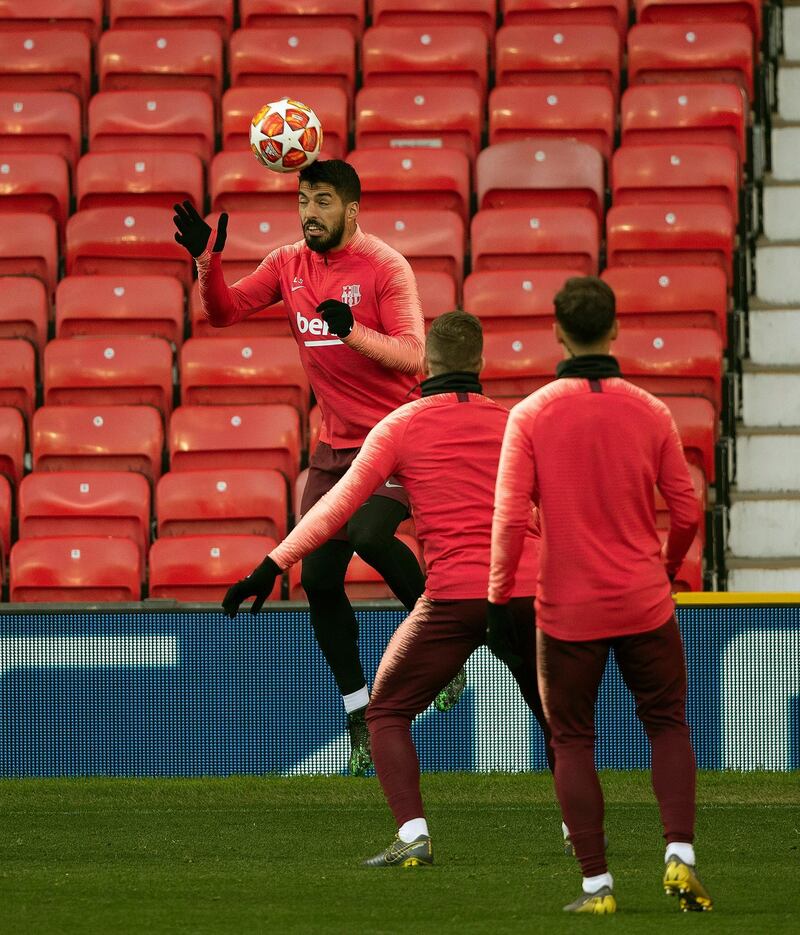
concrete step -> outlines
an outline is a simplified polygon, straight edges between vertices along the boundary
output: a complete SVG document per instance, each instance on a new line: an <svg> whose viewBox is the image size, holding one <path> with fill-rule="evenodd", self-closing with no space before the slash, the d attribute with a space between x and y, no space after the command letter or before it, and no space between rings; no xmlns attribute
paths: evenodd
<svg viewBox="0 0 800 935"><path fill-rule="evenodd" d="M791 4L791 0L784 0L783 21L783 32L784 54L787 59L796 61L800 61L800 6Z"/></svg>
<svg viewBox="0 0 800 935"><path fill-rule="evenodd" d="M758 491L746 493L736 491L731 494L732 501L729 513L728 549L732 556L751 559L785 560L794 557L800 567L800 493Z"/></svg>
<svg viewBox="0 0 800 935"><path fill-rule="evenodd" d="M731 592L768 592L779 593L800 592L800 559L793 558L771 561L729 558L727 562L727 590Z"/></svg>
<svg viewBox="0 0 800 935"><path fill-rule="evenodd" d="M753 364L772 365L797 365L800 370L800 302L793 306L771 305L756 299L751 299L749 311L749 356Z"/></svg>
<svg viewBox="0 0 800 935"><path fill-rule="evenodd" d="M786 121L800 121L800 62L790 57L787 50L785 59L780 63L777 79L778 101L778 115Z"/></svg>
<svg viewBox="0 0 800 935"><path fill-rule="evenodd" d="M782 181L791 181L800 180L800 124L791 123L777 119L773 123L771 138L772 144L772 175L775 180Z"/></svg>
<svg viewBox="0 0 800 935"><path fill-rule="evenodd" d="M800 462L800 429L751 428L739 425L736 437L736 494L752 493L761 491L771 493L785 492L800 493L800 473L797 466Z"/></svg>
<svg viewBox="0 0 800 935"><path fill-rule="evenodd" d="M763 208L764 236L771 241L800 241L800 183L778 181L773 178L767 180L763 192Z"/></svg>
<svg viewBox="0 0 800 935"><path fill-rule="evenodd" d="M795 302L800 303L800 242L772 241L762 238L758 243L755 262L757 297L765 302L777 305L788 305Z"/></svg>
<svg viewBox="0 0 800 935"><path fill-rule="evenodd" d="M800 427L800 369L793 366L767 366L745 361L743 367L742 390L742 420L745 426L754 427Z"/></svg>

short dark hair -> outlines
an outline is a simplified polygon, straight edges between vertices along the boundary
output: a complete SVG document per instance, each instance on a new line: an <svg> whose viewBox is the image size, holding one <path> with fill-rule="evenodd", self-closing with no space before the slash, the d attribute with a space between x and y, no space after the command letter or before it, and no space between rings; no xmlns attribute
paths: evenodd
<svg viewBox="0 0 800 935"><path fill-rule="evenodd" d="M570 277L554 298L555 313L556 319L567 337L573 338L578 344L589 345L598 341L608 334L613 325L616 314L614 293L610 286L597 276Z"/></svg>
<svg viewBox="0 0 800 935"><path fill-rule="evenodd" d="M329 159L325 160L316 160L299 172L299 184L306 183L312 187L321 184L328 184L332 186L344 204L360 202L361 196L361 188L359 176L353 166L341 159Z"/></svg>
<svg viewBox="0 0 800 935"><path fill-rule="evenodd" d="M477 317L464 311L457 310L440 314L433 322L426 338L426 355L428 362L444 372L479 372L481 368L481 361L483 349L483 335L481 323Z"/></svg>

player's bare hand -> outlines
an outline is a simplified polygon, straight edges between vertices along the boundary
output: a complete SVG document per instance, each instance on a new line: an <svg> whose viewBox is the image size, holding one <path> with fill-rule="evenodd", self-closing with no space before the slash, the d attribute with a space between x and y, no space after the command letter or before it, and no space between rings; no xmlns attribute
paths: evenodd
<svg viewBox="0 0 800 935"><path fill-rule="evenodd" d="M224 612L230 619L234 619L242 603L250 597L255 598L250 610L251 615L258 613L273 589L277 578L283 573L280 568L271 558L267 557L249 575L232 585L228 590L222 602L222 608Z"/></svg>
<svg viewBox="0 0 800 935"><path fill-rule="evenodd" d="M176 242L185 247L192 256L197 258L206 250L212 230L211 226L201 217L191 202L187 200L180 204L172 205L175 212L173 220L177 229L175 236ZM217 234L213 248L213 252L220 252L226 243L228 214L224 212L220 215L217 225Z"/></svg>
<svg viewBox="0 0 800 935"><path fill-rule="evenodd" d="M340 300L328 299L321 303L316 310L328 326L330 332L341 338L347 337L353 329L354 319L350 306Z"/></svg>
<svg viewBox="0 0 800 935"><path fill-rule="evenodd" d="M493 604L489 602L487 609L487 644L493 655L512 669L522 665L523 660L517 645L516 634L513 616L508 605Z"/></svg>

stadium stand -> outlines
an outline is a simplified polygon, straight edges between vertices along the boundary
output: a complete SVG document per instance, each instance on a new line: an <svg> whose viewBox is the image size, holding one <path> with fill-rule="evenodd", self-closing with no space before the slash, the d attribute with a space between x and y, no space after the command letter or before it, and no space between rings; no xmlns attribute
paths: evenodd
<svg viewBox="0 0 800 935"><path fill-rule="evenodd" d="M36 355L32 344L13 338L0 338L0 406L17 408L28 423L33 412L36 396Z"/></svg>
<svg viewBox="0 0 800 935"><path fill-rule="evenodd" d="M0 153L0 211L4 215L8 213L21 213L44 214L54 219L58 226L59 241L62 245L70 204L70 186L69 167L61 155L47 153Z"/></svg>
<svg viewBox="0 0 800 935"><path fill-rule="evenodd" d="M182 0L177 8L174 0L107 0L109 24L112 29L137 29L158 27L160 29L183 30L187 28L205 28L214 29L223 40L227 40L232 29L234 17L234 0Z"/></svg>
<svg viewBox="0 0 800 935"><path fill-rule="evenodd" d="M82 156L78 164L76 178L76 197L78 210L100 207L130 207L145 206L171 208L177 202L189 200L201 211L205 203L204 168L199 156L186 152L156 152L142 153L130 152L91 152Z"/></svg>
<svg viewBox="0 0 800 935"><path fill-rule="evenodd" d="M92 72L92 45L87 35L82 31L73 29L35 33L22 29L16 32L0 30L0 90L24 90L63 91L76 95L84 108L90 95Z"/></svg>
<svg viewBox="0 0 800 935"><path fill-rule="evenodd" d="M68 92L25 90L0 91L0 151L5 156L22 153L46 153L63 156L73 172L80 154L82 139L82 121L80 100Z"/></svg>
<svg viewBox="0 0 800 935"><path fill-rule="evenodd" d="M16 487L19 483L23 476L26 447L26 425L22 414L18 409L9 407L0 407L0 474Z"/></svg>
<svg viewBox="0 0 800 935"><path fill-rule="evenodd" d="M242 27L271 26L278 26L290 28L312 25L319 28L323 28L331 26L344 28L350 31L355 39L360 39L364 29L365 7L363 0L315 0L312 6L305 5L300 9L296 0L238 0Z"/></svg>
<svg viewBox="0 0 800 935"><path fill-rule="evenodd" d="M39 280L32 277L20 276L4 276L0 281L0 338L17 338L27 340L35 348L40 366L48 334L49 314L49 298L44 284Z"/></svg>
<svg viewBox="0 0 800 935"><path fill-rule="evenodd" d="M13 275L23 275L36 277L45 284L48 294L52 294L56 284L59 266L58 233L56 222L49 215L11 212L3 215L3 225L0 234L0 276Z"/></svg>
<svg viewBox="0 0 800 935"><path fill-rule="evenodd" d="M0 20L0 31L25 31L29 32L54 31L63 34L63 30L79 29L95 44L98 40L103 24L104 0L61 0L56 4L48 0L4 0Z"/></svg>
<svg viewBox="0 0 800 935"><path fill-rule="evenodd" d="M501 0L504 21L506 25L529 24L556 25L583 24L613 26L623 38L628 28L629 8L628 0Z"/></svg>

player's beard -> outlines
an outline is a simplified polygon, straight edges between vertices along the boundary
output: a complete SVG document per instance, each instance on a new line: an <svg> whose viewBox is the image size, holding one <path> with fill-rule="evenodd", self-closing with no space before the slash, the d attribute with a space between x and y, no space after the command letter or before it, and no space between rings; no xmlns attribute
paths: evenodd
<svg viewBox="0 0 800 935"><path fill-rule="evenodd" d="M315 222L317 226L323 230L323 233L316 237L308 238L304 224L304 237L307 247L315 252L322 253L337 246L341 242L345 229L345 216L343 212L337 224L331 228L326 228L318 222Z"/></svg>

